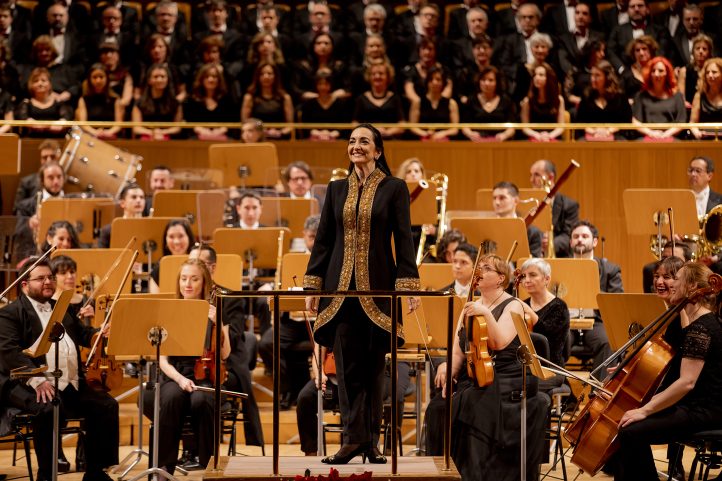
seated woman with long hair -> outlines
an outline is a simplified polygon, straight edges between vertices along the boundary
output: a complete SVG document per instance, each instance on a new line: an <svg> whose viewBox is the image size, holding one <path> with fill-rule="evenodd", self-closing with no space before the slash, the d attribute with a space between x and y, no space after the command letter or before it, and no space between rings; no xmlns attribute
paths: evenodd
<svg viewBox="0 0 722 481"><path fill-rule="evenodd" d="M195 238L189 223L186 219L171 219L166 226L163 235L163 241L162 252L163 256L172 255L182 255L189 254L195 243ZM160 277L159 263L154 263L151 269L149 288L150 293L160 293L159 284Z"/></svg>
<svg viewBox="0 0 722 481"><path fill-rule="evenodd" d="M327 33L318 33L318 34L312 39L309 57L298 62L295 71L295 97L305 100L315 98L317 94L314 88L316 72L320 69L327 69L331 72L332 84L337 88L332 93L334 97L346 97L350 95L346 86L348 76L347 65L339 58L339 54L335 49L333 37Z"/></svg>
<svg viewBox="0 0 722 481"><path fill-rule="evenodd" d="M197 357L187 357L161 356L159 366L163 374L160 389L160 418L154 422L154 428L159 430L159 441L158 466L165 468L169 473L173 473L178 457L178 450L183 428L184 414L190 414L191 422L200 464L205 467L210 459L213 449L213 394L194 390L196 386L211 386L210 381L196 379L194 369ZM196 299L209 300L213 282L209 271L204 262L198 259L189 259L182 264L178 275L176 295L177 299ZM220 347L222 363L228 358L231 352L228 324L222 327L224 341ZM211 329L216 322L216 307L209 304L206 336L210 335ZM143 404L145 413L152 417L153 403L149 402Z"/></svg>
<svg viewBox="0 0 722 481"><path fill-rule="evenodd" d="M680 91L684 96L687 103L692 104L706 61L712 57L714 49L714 42L710 37L704 34L699 34L692 41L691 60L689 64L677 70L677 84Z"/></svg>
<svg viewBox="0 0 722 481"><path fill-rule="evenodd" d="M204 64L198 71L193 86L192 93L184 108L184 117L187 122L216 122L229 123L238 121L238 108L229 97L226 84L222 70L217 64ZM193 127L194 136L201 140L228 140L228 127Z"/></svg>
<svg viewBox="0 0 722 481"><path fill-rule="evenodd" d="M517 120L516 107L510 98L506 95L502 75L495 66L486 66L476 77L476 95L469 97L467 104L461 108L463 123L500 123L513 122ZM506 141L513 137L515 132L515 128L509 128L502 130L474 130L465 126L461 132L470 140L475 142L490 141Z"/></svg>
<svg viewBox="0 0 722 481"><path fill-rule="evenodd" d="M50 71L43 67L36 67L30 74L28 82L28 90L30 94L30 98L24 100L17 105L14 117L18 120L46 120L50 121L59 120L73 120L73 108L65 102L57 100L57 96L52 91ZM25 127L28 137L63 137L66 127L60 126L38 126Z"/></svg>
<svg viewBox="0 0 722 481"><path fill-rule="evenodd" d="M443 97L442 93L448 81L443 69L436 67L431 67L427 72L424 82L426 93L418 100L412 100L409 115L409 123L448 123L457 124L459 120L459 110L458 105L454 99ZM437 141L446 141L458 134L458 127L451 127L444 129L426 129L417 127L409 130L422 140Z"/></svg>
<svg viewBox="0 0 722 481"><path fill-rule="evenodd" d="M241 72L240 77L241 89L244 93L252 83L257 67L263 62L270 63L276 65L279 73L281 84L286 90L289 88L290 80L290 75L288 66L278 39L269 33L262 32L255 35L251 40L245 65Z"/></svg>
<svg viewBox="0 0 722 481"><path fill-rule="evenodd" d="M428 71L433 67L445 69L439 61L437 47L433 40L423 37L418 46L418 61L414 64L406 66L402 71L403 83L403 91L406 98L410 102L421 99L426 93L425 81ZM451 98L453 91L453 81L448 81L442 92L442 97ZM447 71L446 73L447 78L450 78Z"/></svg>
<svg viewBox="0 0 722 481"><path fill-rule="evenodd" d="M121 64L120 54L117 45L112 43L105 43L100 46L100 57L99 62L104 66L108 76L110 89L119 97L121 104L124 108L129 108L133 100L133 91L134 93L133 79L129 68L125 65Z"/></svg>
<svg viewBox="0 0 722 481"><path fill-rule="evenodd" d="M642 89L644 82L644 70L648 63L652 58L656 57L659 50L659 45L655 39L648 35L644 35L629 42L625 50L628 57L635 60L629 68L625 68L621 75L622 84L626 95L630 101Z"/></svg>
<svg viewBox="0 0 722 481"><path fill-rule="evenodd" d="M678 90L672 64L665 57L655 57L648 62L644 70L644 83L642 89L635 97L632 105L633 117L632 122L639 126L638 131L645 136L644 139L650 141L672 141L683 128L672 126L666 129L654 129L643 126L647 123L681 123L686 122L686 111L684 98Z"/></svg>
<svg viewBox="0 0 722 481"><path fill-rule="evenodd" d="M371 88L362 95L356 98L353 116L353 122L364 123L387 123L392 124L401 122L405 119L401 98L391 89L394 79L394 71L392 66L387 63L372 64L366 72L366 78ZM385 127L377 126L384 139L400 135L405 130L401 127Z"/></svg>
<svg viewBox="0 0 722 481"><path fill-rule="evenodd" d="M565 119L565 109L564 100L559 93L559 84L555 73L549 64L544 63L534 67L532 81L528 95L521 101L521 123L563 123ZM530 140L542 142L555 141L563 132L563 128L556 128L550 131L524 128L523 132Z"/></svg>
<svg viewBox="0 0 722 481"><path fill-rule="evenodd" d="M93 65L90 69L87 77L82 86L83 94L79 100L76 112L76 120L81 121L123 122L124 108L116 93L110 87L108 75L103 65L98 63ZM108 127L94 127L86 126L82 128L101 139L115 139L121 128L116 126Z"/></svg>
<svg viewBox="0 0 722 481"><path fill-rule="evenodd" d="M69 222L64 220L54 221L49 227L44 241L40 249L40 254L45 253L52 246L57 246L58 249L76 249L81 247L77 232L73 225Z"/></svg>
<svg viewBox="0 0 722 481"><path fill-rule="evenodd" d="M687 299L696 290L709 288L712 271L701 263L688 262L679 269L671 282L671 294L666 301L673 306L686 302L680 313L680 329L676 332L667 330L665 338L675 353L669 365L669 370L662 386L649 401L637 408L626 411L621 417L617 439L619 443L617 470L613 479L620 481L657 479L658 475L651 445L668 444L688 439L697 432L722 429L722 325L717 314L716 293Z"/></svg>
<svg viewBox="0 0 722 481"><path fill-rule="evenodd" d="M170 81L174 87L174 94L178 102L182 102L186 99L187 93L186 85L187 77L187 73L181 72L179 68L171 62L170 48L163 35L154 32L149 38L146 44L144 58L140 65L140 78L137 78L134 96L136 99L140 98L148 81L151 67L159 64L165 66L168 71Z"/></svg>
<svg viewBox="0 0 722 481"><path fill-rule="evenodd" d="M139 101L133 108L132 117L133 122L180 122L183 118L182 108L175 94L175 88L171 80L170 72L167 66L163 64L155 64L148 69L147 82ZM132 128L134 133L144 140L167 140L181 132L181 127L152 128L137 126Z"/></svg>
<svg viewBox="0 0 722 481"><path fill-rule="evenodd" d="M255 69L253 81L244 96L241 109L241 120L245 121L251 117L259 119L265 123L292 123L294 109L291 97L282 86L279 69L275 64L263 61ZM288 126L283 128L266 128L265 134L267 138L277 139L289 137L291 130Z"/></svg>
<svg viewBox="0 0 722 481"><path fill-rule="evenodd" d="M698 87L693 99L690 118L690 122L695 123L722 123L722 58L715 57L706 61L701 71L698 83ZM696 128L692 128L691 132L696 139L712 139L719 136L719 131L709 131Z"/></svg>
<svg viewBox="0 0 722 481"><path fill-rule="evenodd" d="M618 129L608 125L610 124L631 122L632 114L630 105L619 84L619 80L610 62L603 60L591 68L591 84L581 99L577 108L576 121L580 123L605 124L602 126L585 128L584 138L589 141L606 141L623 138Z"/></svg>
<svg viewBox="0 0 722 481"><path fill-rule="evenodd" d="M56 290L53 296L56 301L64 290L71 290L76 291L78 283L77 274L77 264L71 257L64 255L60 255L51 259L50 264L52 273L56 278ZM68 312L73 316L80 316L86 325L90 325L95 314L93 305L89 303L84 305L88 298L86 294L74 292L68 307Z"/></svg>
<svg viewBox="0 0 722 481"><path fill-rule="evenodd" d="M315 96L304 101L299 112L299 122L328 124L350 122L351 116L348 107L348 99L335 93L334 88L334 79L332 71L326 67L322 67L316 72L315 81ZM329 141L338 139L341 133L338 129L310 129L310 140Z"/></svg>
<svg viewBox="0 0 722 481"><path fill-rule="evenodd" d="M41 35L33 41L28 64L23 63L25 59L14 58L15 62L21 64L19 70L21 84L25 85L34 69L41 67L47 69L51 78L52 90L55 94L56 100L60 102L69 102L74 104L80 93L79 77L83 74L82 70L64 63L57 63L59 53L50 35Z"/></svg>

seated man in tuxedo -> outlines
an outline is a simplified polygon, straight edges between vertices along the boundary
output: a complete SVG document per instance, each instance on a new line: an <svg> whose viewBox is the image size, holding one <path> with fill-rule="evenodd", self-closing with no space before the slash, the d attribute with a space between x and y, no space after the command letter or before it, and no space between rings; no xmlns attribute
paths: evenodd
<svg viewBox="0 0 722 481"><path fill-rule="evenodd" d="M555 256L559 258L567 257L571 257L571 253L569 249L569 240L572 227L579 221L579 204L574 200L558 192L551 200L552 218ZM555 164L548 160L538 160L532 164L530 171L530 182L533 188L544 189L547 184L549 189L553 188L557 179L557 174ZM549 240L548 233L544 232L542 241L543 246L543 251L546 252Z"/></svg>
<svg viewBox="0 0 722 481"><path fill-rule="evenodd" d="M494 185L492 196L493 196L493 208L497 218L517 218L516 208L519 202L519 191L517 186L511 182L503 181ZM534 257L543 257L542 242L542 234L541 230L530 224L527 228L527 234L530 254Z"/></svg>
<svg viewBox="0 0 722 481"><path fill-rule="evenodd" d="M37 258L30 258L20 275L23 279L20 284L21 292L17 300L0 311L0 404L17 408L34 415L33 424L33 437L38 466L37 481L47 481L52 477L53 411L51 402L55 394L54 382L42 376L30 378L27 382L9 379L11 370L16 368L31 369L46 364L49 372L55 369L54 345L47 355L36 358L29 357L22 351L33 345L49 321L54 304L52 297L57 285L48 262L44 260L32 267ZM85 381L78 346L90 347L92 335L98 330L83 325L79 319L66 313L62 322L66 332L59 344L59 365L62 375L59 380L59 391L61 426L66 416L85 417L86 442L85 446L87 467L82 481L111 481L103 470L118 463L119 429L118 404L108 393L90 388Z"/></svg>
<svg viewBox="0 0 722 481"><path fill-rule="evenodd" d="M34 198L40 189L39 177L37 172L21 177L16 193L13 210L13 214L17 214L21 202L29 198ZM61 145L55 140L50 139L42 141L38 148L40 159L40 165L41 167L50 162L58 162L61 152Z"/></svg>

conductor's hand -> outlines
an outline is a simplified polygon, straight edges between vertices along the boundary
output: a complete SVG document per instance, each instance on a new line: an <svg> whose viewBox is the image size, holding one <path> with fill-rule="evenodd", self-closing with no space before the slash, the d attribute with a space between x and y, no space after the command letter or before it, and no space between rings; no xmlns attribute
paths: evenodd
<svg viewBox="0 0 722 481"><path fill-rule="evenodd" d="M46 380L35 388L36 390L36 401L39 403L47 403L51 402L54 395L54 388L51 382Z"/></svg>
<svg viewBox="0 0 722 481"><path fill-rule="evenodd" d="M181 379L177 382L180 387L183 391L189 392L193 392L195 389L195 385L193 381L185 377L181 376Z"/></svg>
<svg viewBox="0 0 722 481"><path fill-rule="evenodd" d="M409 297L408 300L409 309L408 313L412 313L413 312L421 305L421 301L419 297Z"/></svg>
<svg viewBox="0 0 722 481"><path fill-rule="evenodd" d="M319 297L315 296L309 296L305 298L305 302L306 310L309 311L314 314L317 314L318 310L319 301Z"/></svg>

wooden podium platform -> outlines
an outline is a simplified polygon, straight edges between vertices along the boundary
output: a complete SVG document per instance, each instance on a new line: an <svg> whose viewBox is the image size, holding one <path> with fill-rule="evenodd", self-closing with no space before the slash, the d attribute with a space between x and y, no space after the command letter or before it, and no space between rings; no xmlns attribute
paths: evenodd
<svg viewBox="0 0 722 481"><path fill-rule="evenodd" d="M242 457L220 457L218 465L219 469L216 473L209 468L203 476L203 480L226 481L242 481L246 480L261 481L277 481L281 479L293 480L297 474L303 475L308 468L312 476L328 476L331 468L337 469L341 477L346 477L352 474L362 474L366 471L373 471L373 478L391 478L391 465L390 458L388 464L363 464L360 455L346 465L328 465L321 462L322 457L284 456L279 457L279 476L272 475L272 456L244 456ZM398 474L393 476L393 480L408 481L422 479L426 481L446 481L461 480L460 476L452 461L450 465L450 471L443 471L443 457L416 456L408 457L398 456ZM213 465L212 458L209 466Z"/></svg>

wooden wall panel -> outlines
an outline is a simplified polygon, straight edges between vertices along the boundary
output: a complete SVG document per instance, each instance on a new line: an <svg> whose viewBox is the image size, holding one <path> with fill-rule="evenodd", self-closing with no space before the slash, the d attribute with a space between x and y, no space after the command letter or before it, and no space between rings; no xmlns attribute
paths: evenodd
<svg viewBox="0 0 722 481"><path fill-rule="evenodd" d="M630 292L641 292L641 266L652 259L647 240L627 237L621 193L628 188L683 188L687 187L686 168L692 155L705 155L717 160L722 168L722 143L711 142L699 143L648 144L631 142L608 143L562 143L546 144L519 142L474 144L469 142L436 143L395 141L387 143L385 152L393 169L408 157L419 157L429 171L444 172L449 176L448 209L473 209L476 188L490 188L498 181L509 180L524 188L529 185L529 167L534 160L545 158L554 161L561 172L573 157L582 164L561 191L581 203L581 216L595 223L605 238L605 256L622 266L625 289ZM158 142L118 141L118 145L145 158L145 171L157 163L174 167L207 167L207 143L199 141ZM285 165L295 160L303 160L314 166L331 168L348 166L344 142L301 142L278 142L279 164ZM22 143L23 175L38 169L37 141L27 140ZM17 182L16 178L4 177L3 182L4 212L9 213ZM722 191L722 179L718 176L713 179L713 190Z"/></svg>

